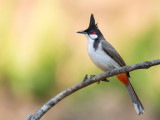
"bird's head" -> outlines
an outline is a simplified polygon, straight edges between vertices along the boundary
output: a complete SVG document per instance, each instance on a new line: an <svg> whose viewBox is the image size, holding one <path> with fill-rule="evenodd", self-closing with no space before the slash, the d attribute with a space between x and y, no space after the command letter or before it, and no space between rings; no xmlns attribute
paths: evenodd
<svg viewBox="0 0 160 120"><path fill-rule="evenodd" d="M95 15L91 14L89 27L85 30L78 31L77 33L79 33L84 34L88 36L93 40L94 40L101 37L102 36L103 36L98 28L97 24L95 24L95 21L94 16Z"/></svg>

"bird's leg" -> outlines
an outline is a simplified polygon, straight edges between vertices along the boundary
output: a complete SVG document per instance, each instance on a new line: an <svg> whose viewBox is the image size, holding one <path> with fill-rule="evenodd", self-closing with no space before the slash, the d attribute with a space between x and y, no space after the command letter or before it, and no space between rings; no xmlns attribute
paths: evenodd
<svg viewBox="0 0 160 120"><path fill-rule="evenodd" d="M110 76L112 72L114 68L115 68L117 67L113 67L109 69L109 74Z"/></svg>

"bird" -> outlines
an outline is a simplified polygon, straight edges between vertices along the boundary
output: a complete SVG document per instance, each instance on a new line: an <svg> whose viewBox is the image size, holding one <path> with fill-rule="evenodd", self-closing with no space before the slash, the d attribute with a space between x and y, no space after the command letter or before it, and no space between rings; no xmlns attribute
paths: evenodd
<svg viewBox="0 0 160 120"><path fill-rule="evenodd" d="M93 62L98 68L104 72L105 72L115 69L113 68L117 68L125 66L126 64L123 59L114 47L107 41L105 39L103 35L99 29L97 24L95 24L94 14L91 14L89 26L87 29L76 32L79 33L83 34L87 37L88 43L88 52L89 56ZM127 90L133 103L136 113L139 115L144 113L144 108L135 91L129 79L130 79L130 76L128 71L127 73L123 73L115 76L119 79L119 80L122 84L123 83Z"/></svg>

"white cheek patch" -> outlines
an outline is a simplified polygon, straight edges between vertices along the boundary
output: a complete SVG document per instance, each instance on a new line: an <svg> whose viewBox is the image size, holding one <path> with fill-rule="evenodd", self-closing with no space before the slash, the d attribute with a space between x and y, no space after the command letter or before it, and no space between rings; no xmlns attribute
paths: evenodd
<svg viewBox="0 0 160 120"><path fill-rule="evenodd" d="M89 36L93 39L96 39L98 36L99 35L93 34L94 35L90 34Z"/></svg>

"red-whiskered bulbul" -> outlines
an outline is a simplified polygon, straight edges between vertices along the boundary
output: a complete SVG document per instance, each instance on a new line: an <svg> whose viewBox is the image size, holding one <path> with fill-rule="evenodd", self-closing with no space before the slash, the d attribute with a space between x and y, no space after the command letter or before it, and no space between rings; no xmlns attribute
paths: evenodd
<svg viewBox="0 0 160 120"><path fill-rule="evenodd" d="M95 24L95 20L93 14L91 14L89 27L85 30L76 32L79 33L85 34L88 40L88 53L91 59L96 66L104 72L106 72L114 68L116 68L121 67L126 65L123 59L122 58L113 46L108 42L107 42L98 28L97 24ZM124 73L116 76L125 86L129 94L134 105L136 111L139 115L144 113L144 108L135 92L135 91L132 86L130 81L129 80L129 73Z"/></svg>

